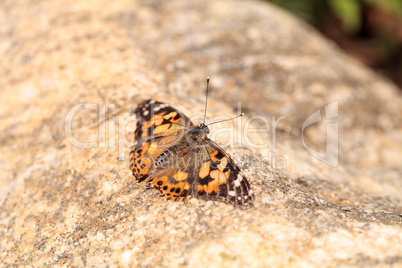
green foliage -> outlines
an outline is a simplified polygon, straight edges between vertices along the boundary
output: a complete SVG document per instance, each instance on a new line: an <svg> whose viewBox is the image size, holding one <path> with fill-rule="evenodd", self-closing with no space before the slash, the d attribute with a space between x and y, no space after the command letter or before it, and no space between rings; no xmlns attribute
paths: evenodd
<svg viewBox="0 0 402 268"><path fill-rule="evenodd" d="M331 10L342 22L344 29L349 32L356 32L360 29L361 23L361 7L358 1L348 0L328 0L328 3Z"/></svg>
<svg viewBox="0 0 402 268"><path fill-rule="evenodd" d="M361 10L364 5L386 9L402 17L402 0L266 0L281 7L303 18L309 22L315 25L319 22L319 18L329 13L333 14L340 19L345 30L351 33L359 31L362 23Z"/></svg>

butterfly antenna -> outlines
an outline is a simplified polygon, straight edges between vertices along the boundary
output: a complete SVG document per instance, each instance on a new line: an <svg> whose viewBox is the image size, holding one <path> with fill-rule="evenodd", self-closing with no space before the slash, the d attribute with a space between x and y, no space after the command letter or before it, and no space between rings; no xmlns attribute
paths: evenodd
<svg viewBox="0 0 402 268"><path fill-rule="evenodd" d="M235 119L244 115L244 113L242 113L234 117L227 119L214 122L211 123L207 125L207 126L218 123L228 121Z"/></svg>
<svg viewBox="0 0 402 268"><path fill-rule="evenodd" d="M209 83L209 77L207 77L207 81L206 94L205 104L204 117L204 125L205 123L206 118L207 104L208 99Z"/></svg>

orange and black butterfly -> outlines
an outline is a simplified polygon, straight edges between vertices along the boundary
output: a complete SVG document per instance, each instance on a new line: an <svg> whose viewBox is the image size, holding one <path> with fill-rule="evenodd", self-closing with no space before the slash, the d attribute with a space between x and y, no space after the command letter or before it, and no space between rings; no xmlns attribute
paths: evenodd
<svg viewBox="0 0 402 268"><path fill-rule="evenodd" d="M136 143L130 151L130 168L134 176L139 182L148 181L147 187L157 188L163 196L176 201L182 201L194 197L199 199L221 201L242 208L251 207L254 196L249 183L241 171L228 154L213 141L207 137L209 129L204 123L195 126L189 118L170 105L153 100L147 100L139 104L135 111L138 121L135 136Z"/></svg>

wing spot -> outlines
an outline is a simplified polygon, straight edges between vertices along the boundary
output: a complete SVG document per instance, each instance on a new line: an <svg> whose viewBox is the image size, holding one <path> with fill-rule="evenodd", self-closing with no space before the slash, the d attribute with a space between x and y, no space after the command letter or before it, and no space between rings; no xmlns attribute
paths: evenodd
<svg viewBox="0 0 402 268"><path fill-rule="evenodd" d="M171 193L175 192L176 188L175 190L175 187L172 187L170 190Z"/></svg>
<svg viewBox="0 0 402 268"><path fill-rule="evenodd" d="M163 104L155 108L155 110L156 112L168 106L165 104Z"/></svg>
<svg viewBox="0 0 402 268"><path fill-rule="evenodd" d="M182 181L186 179L187 179L188 175L188 173L182 172L179 168L179 171L173 176L176 181Z"/></svg>
<svg viewBox="0 0 402 268"><path fill-rule="evenodd" d="M201 167L200 169L199 176L201 178L205 178L208 174L209 176L210 168L210 162L204 162Z"/></svg>
<svg viewBox="0 0 402 268"><path fill-rule="evenodd" d="M164 186L163 189L164 190L166 191L168 188L168 186Z"/></svg>
<svg viewBox="0 0 402 268"><path fill-rule="evenodd" d="M226 158L222 158L219 162L220 162L217 166L219 170L224 171L228 164L228 162Z"/></svg>
<svg viewBox="0 0 402 268"><path fill-rule="evenodd" d="M230 196L235 196L235 191L229 191L228 194Z"/></svg>

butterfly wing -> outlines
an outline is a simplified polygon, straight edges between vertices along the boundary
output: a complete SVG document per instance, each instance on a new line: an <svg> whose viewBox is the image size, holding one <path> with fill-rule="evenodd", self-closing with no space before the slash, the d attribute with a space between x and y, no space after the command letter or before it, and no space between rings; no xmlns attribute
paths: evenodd
<svg viewBox="0 0 402 268"><path fill-rule="evenodd" d="M170 148L178 144L181 141L176 136L171 135L167 136L160 136L153 138L148 138L142 139L135 144L132 148L130 152L130 168L134 177L140 182L148 178L153 175L156 171L156 161L158 157L166 152L168 152Z"/></svg>
<svg viewBox="0 0 402 268"><path fill-rule="evenodd" d="M239 168L228 154L214 142L207 138L199 156L198 167L198 173L193 184L193 195L199 199L221 201L242 208L247 208L252 206L252 201L255 199L254 194L247 179Z"/></svg>
<svg viewBox="0 0 402 268"><path fill-rule="evenodd" d="M152 185L160 191L161 196L165 196L169 200L179 201L183 201L189 199L192 195L193 191L192 187L196 172L195 167L194 159L191 154L187 154L183 157L173 156L168 160L174 164L170 164L168 168L162 170L155 174L152 181Z"/></svg>
<svg viewBox="0 0 402 268"><path fill-rule="evenodd" d="M141 139L152 137L163 136L175 135L179 132L193 125L190 119L177 109L168 104L150 99L142 102L138 106L135 111L135 114L137 118L137 126L135 132L135 140L137 141Z"/></svg>
<svg viewBox="0 0 402 268"><path fill-rule="evenodd" d="M134 177L141 182L151 176L155 173L155 159L170 148L177 145L185 134L189 126L193 125L190 119L177 109L168 104L152 100L146 100L139 104L135 111L138 120L135 132L135 139L137 142L132 148L130 152L130 167Z"/></svg>

